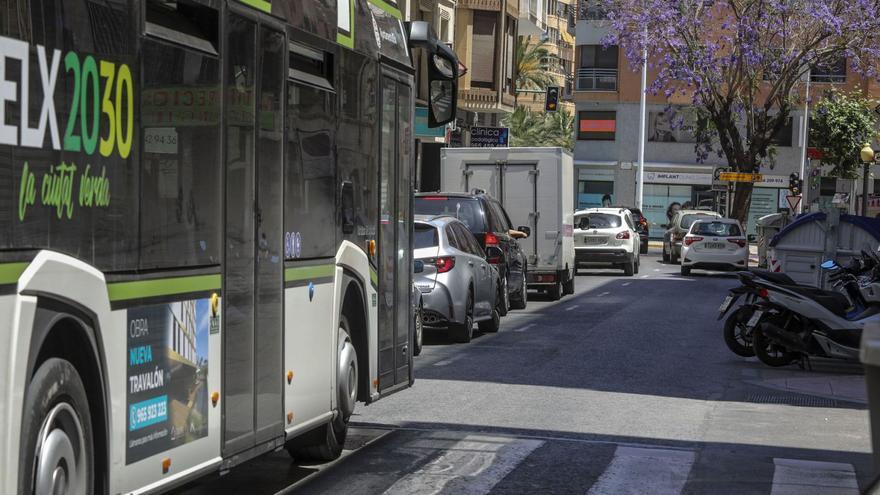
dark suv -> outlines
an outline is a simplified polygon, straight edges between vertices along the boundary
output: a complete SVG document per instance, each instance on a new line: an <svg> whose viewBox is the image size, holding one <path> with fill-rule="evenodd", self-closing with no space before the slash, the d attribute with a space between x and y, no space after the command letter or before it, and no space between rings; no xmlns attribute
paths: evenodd
<svg viewBox="0 0 880 495"><path fill-rule="evenodd" d="M503 256L499 259L490 259L489 262L495 264L500 271L504 301L501 305L501 312L506 314L508 309L525 309L527 302L526 282L527 278L527 258L518 245L517 238L530 235L528 227L519 227L513 231L509 217L499 202L486 193L439 193L419 193L415 195L415 205L414 214L419 215L447 215L455 217L464 223L477 239L484 250L488 247L495 246L501 249Z"/></svg>
<svg viewBox="0 0 880 495"><path fill-rule="evenodd" d="M623 207L628 209L631 212L632 218L635 224L635 230L640 234L640 254L647 254L648 250L649 236L649 224L639 208Z"/></svg>

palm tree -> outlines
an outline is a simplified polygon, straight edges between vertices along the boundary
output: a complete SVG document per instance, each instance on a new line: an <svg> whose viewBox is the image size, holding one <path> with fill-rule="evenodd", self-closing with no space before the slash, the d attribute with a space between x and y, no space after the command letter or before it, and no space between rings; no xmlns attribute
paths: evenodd
<svg viewBox="0 0 880 495"><path fill-rule="evenodd" d="M518 147L555 146L573 150L574 140L573 141L574 119L572 114L564 110L548 113L531 111L527 107L520 105L503 120L502 124L510 129L510 146Z"/></svg>
<svg viewBox="0 0 880 495"><path fill-rule="evenodd" d="M554 84L554 80L543 65L543 61L548 55L548 51L545 42L540 42L536 44L532 44L529 37L523 36L519 36L516 51L517 70L516 87L517 90L528 89L544 89L546 86Z"/></svg>

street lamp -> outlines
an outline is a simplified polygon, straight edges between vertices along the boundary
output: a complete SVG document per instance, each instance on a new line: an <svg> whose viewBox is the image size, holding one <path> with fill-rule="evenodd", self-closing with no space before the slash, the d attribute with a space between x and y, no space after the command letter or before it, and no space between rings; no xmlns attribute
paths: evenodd
<svg viewBox="0 0 880 495"><path fill-rule="evenodd" d="M869 143L866 143L860 151L860 157L864 167L863 174L863 185L861 209L861 216L867 216L868 187L869 173L869 168L871 164L875 163L876 159L876 155Z"/></svg>

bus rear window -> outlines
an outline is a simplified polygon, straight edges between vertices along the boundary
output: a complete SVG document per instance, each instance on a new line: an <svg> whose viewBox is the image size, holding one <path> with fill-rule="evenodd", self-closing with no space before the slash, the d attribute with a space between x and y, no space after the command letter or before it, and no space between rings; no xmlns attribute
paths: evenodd
<svg viewBox="0 0 880 495"><path fill-rule="evenodd" d="M431 225L421 224L416 224L414 228L414 248L417 249L433 247L438 246L438 236L437 229Z"/></svg>
<svg viewBox="0 0 880 495"><path fill-rule="evenodd" d="M483 233L487 231L484 214L479 200L475 198L465 197L455 197L431 196L427 197L415 197L415 215L447 215L458 219L464 223L472 233Z"/></svg>

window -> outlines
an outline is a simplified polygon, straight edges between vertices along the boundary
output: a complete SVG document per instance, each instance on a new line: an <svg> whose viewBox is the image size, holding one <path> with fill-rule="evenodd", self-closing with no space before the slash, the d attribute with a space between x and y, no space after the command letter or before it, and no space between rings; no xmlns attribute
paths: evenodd
<svg viewBox="0 0 880 495"><path fill-rule="evenodd" d="M498 17L498 13L487 11L473 10L473 40L471 76L472 86L476 87L495 88L495 60L496 32Z"/></svg>
<svg viewBox="0 0 880 495"><path fill-rule="evenodd" d="M611 141L615 140L616 124L616 112L612 111L582 111L578 113L578 140L596 140Z"/></svg>
<svg viewBox="0 0 880 495"><path fill-rule="evenodd" d="M456 249L463 250L459 243L454 229L452 226L454 224L449 224L445 227L445 231L447 239L447 244L451 247Z"/></svg>
<svg viewBox="0 0 880 495"><path fill-rule="evenodd" d="M141 269L190 265L203 265L219 263L221 226L220 153L220 109L216 91L220 83L219 60L199 50L189 50L161 41L146 38L144 42L142 75L144 86L141 96L142 127L141 208ZM192 101L194 109L167 108L168 102L185 99Z"/></svg>
<svg viewBox="0 0 880 495"><path fill-rule="evenodd" d="M448 215L456 218L463 222L472 232L486 232L486 227L478 200L474 198L435 196L424 196L415 198L415 214L420 215Z"/></svg>
<svg viewBox="0 0 880 495"><path fill-rule="evenodd" d="M694 222L707 218L707 216L713 216L706 214L686 214L681 217L680 226L681 228L686 230L690 228Z"/></svg>
<svg viewBox="0 0 880 495"><path fill-rule="evenodd" d="M414 248L419 249L439 246L438 245L438 234L437 229L430 225L426 224L416 224L414 228Z"/></svg>
<svg viewBox="0 0 880 495"><path fill-rule="evenodd" d="M300 239L301 252L299 257L306 258L333 256L335 252L336 199L335 195L336 173L336 159L334 151L335 134L334 129L336 101L335 93L289 81L287 100L288 139L285 178L285 233L289 233Z"/></svg>
<svg viewBox="0 0 880 495"><path fill-rule="evenodd" d="M621 216L607 213L590 213L579 218L578 225L581 230L592 229L619 228L622 224Z"/></svg>
<svg viewBox="0 0 880 495"><path fill-rule="evenodd" d="M506 232L511 229L511 223L509 219L501 206L498 202L494 201L490 201L489 204L499 225L497 226L501 229L497 232Z"/></svg>
<svg viewBox="0 0 880 495"><path fill-rule="evenodd" d="M733 236L743 236L740 228L737 224L713 221L701 221L694 223L691 233L695 235L716 236L726 237Z"/></svg>
<svg viewBox="0 0 880 495"><path fill-rule="evenodd" d="M481 248L477 244L473 236L463 224L459 223L453 223L452 226L456 235L460 249L465 252L477 256L482 256Z"/></svg>
<svg viewBox="0 0 880 495"><path fill-rule="evenodd" d="M811 68L810 78L812 82L837 83L842 83L846 82L847 69L845 57L833 61L815 66Z"/></svg>
<svg viewBox="0 0 880 495"><path fill-rule="evenodd" d="M792 118L788 118L785 123L775 135L771 139L771 144L778 146L788 147L792 146L793 124Z"/></svg>
<svg viewBox="0 0 880 495"><path fill-rule="evenodd" d="M579 48L579 65L577 77L577 89L583 91L617 91L618 77L618 46L603 47L602 45L584 45Z"/></svg>

